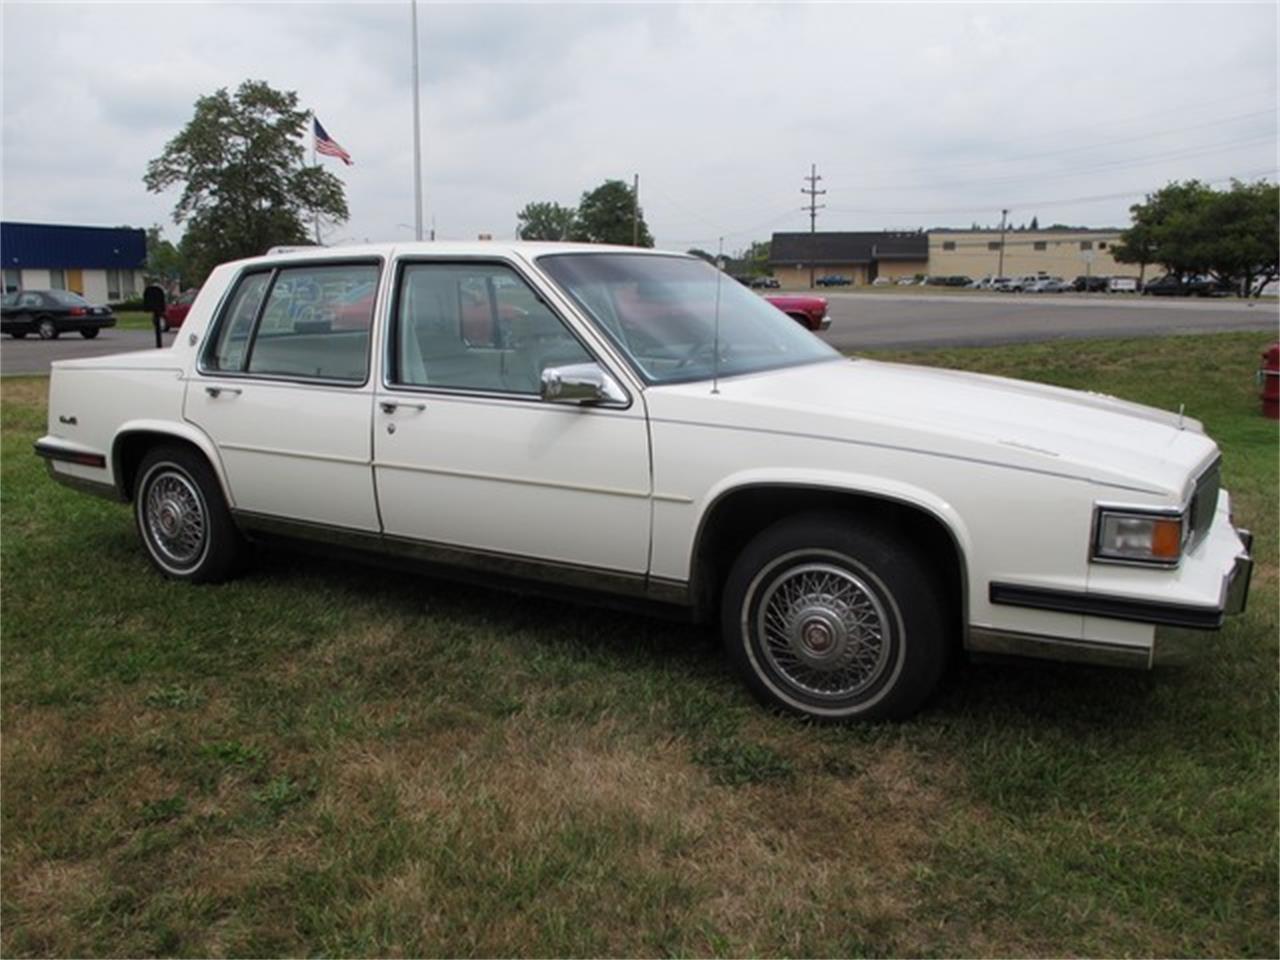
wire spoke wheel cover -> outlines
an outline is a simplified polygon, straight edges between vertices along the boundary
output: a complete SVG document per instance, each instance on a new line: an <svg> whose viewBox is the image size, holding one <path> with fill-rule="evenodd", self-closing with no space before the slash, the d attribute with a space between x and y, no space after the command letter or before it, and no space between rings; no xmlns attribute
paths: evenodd
<svg viewBox="0 0 1280 960"><path fill-rule="evenodd" d="M173 467L163 467L148 478L143 509L147 535L158 560L167 568L185 570L197 564L205 553L208 543L208 526L204 500L195 484L183 473Z"/></svg>
<svg viewBox="0 0 1280 960"><path fill-rule="evenodd" d="M793 686L814 697L836 701L858 696L874 684L884 672L890 660L890 625L882 603L864 580L842 566L823 562L802 564L785 569L763 586L755 615L761 653L772 670Z"/></svg>

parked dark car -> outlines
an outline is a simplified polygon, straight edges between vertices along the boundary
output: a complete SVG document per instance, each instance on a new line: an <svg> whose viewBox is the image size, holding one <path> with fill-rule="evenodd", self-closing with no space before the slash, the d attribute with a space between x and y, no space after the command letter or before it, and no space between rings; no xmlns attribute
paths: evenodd
<svg viewBox="0 0 1280 960"><path fill-rule="evenodd" d="M162 331L167 332L181 327L198 293L198 289L189 289L181 294L167 305L162 320L161 327Z"/></svg>
<svg viewBox="0 0 1280 960"><path fill-rule="evenodd" d="M1142 290L1143 295L1160 296L1192 296L1205 297L1229 295L1233 290L1230 286L1212 278L1195 276L1185 278L1172 274L1167 274L1145 284Z"/></svg>
<svg viewBox="0 0 1280 960"><path fill-rule="evenodd" d="M775 277L756 277L751 280L750 285L753 288L759 288L776 289L781 287L780 281Z"/></svg>
<svg viewBox="0 0 1280 960"><path fill-rule="evenodd" d="M1092 276L1077 276L1072 285L1077 292L1106 292L1108 289L1109 278L1106 276Z"/></svg>
<svg viewBox="0 0 1280 960"><path fill-rule="evenodd" d="M826 275L817 278L816 284L820 286L840 286L851 285L851 279L842 275Z"/></svg>
<svg viewBox="0 0 1280 960"><path fill-rule="evenodd" d="M89 339L96 337L100 329L114 326L117 320L109 307L92 304L78 294L63 290L22 290L6 294L0 300L0 331L19 340L32 333L46 340L57 339L63 332L79 332L82 337Z"/></svg>

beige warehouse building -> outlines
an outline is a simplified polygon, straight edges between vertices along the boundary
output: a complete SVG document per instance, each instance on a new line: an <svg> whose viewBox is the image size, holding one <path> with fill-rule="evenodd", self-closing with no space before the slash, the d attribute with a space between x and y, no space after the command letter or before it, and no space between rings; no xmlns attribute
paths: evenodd
<svg viewBox="0 0 1280 960"><path fill-rule="evenodd" d="M1071 280L1078 276L1139 276L1139 265L1119 263L1113 259L1111 251L1120 239L1121 229L1055 229L1006 231L1003 238L1003 267L1001 267L1001 233L997 231L947 230L929 231L928 270L930 276L968 276L976 280L989 276L1017 277L1042 274Z"/></svg>
<svg viewBox="0 0 1280 960"><path fill-rule="evenodd" d="M1123 232L1118 228L1102 229L1008 230L1002 236L999 230L936 229L929 231L774 233L769 264L774 275L787 287L808 287L811 268L816 276L836 275L848 278L853 286L869 284L879 278L893 280L915 276L966 276L975 280L1002 275L1008 277L1043 275L1071 280L1079 276L1142 276L1140 265L1115 262L1111 252ZM1147 278L1160 270L1147 266Z"/></svg>

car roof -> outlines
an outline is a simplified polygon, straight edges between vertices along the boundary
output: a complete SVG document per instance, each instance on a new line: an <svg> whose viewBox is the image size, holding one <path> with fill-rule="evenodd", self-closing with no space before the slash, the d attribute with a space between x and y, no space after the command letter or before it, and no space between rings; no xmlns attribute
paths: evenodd
<svg viewBox="0 0 1280 960"><path fill-rule="evenodd" d="M473 257L489 256L522 258L528 260L551 253L625 253L629 254L690 257L682 252L617 245L560 242L486 241L456 242L452 241L425 241L333 246L292 247L258 257L248 258L238 263L309 261L375 256L389 259L396 256Z"/></svg>

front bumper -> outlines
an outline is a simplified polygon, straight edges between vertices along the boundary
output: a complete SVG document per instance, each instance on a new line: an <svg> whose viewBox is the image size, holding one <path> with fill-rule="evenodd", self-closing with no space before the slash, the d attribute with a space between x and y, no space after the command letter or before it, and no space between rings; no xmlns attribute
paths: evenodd
<svg viewBox="0 0 1280 960"><path fill-rule="evenodd" d="M1050 636L1034 630L1034 613L1027 620L1028 630L995 629L971 624L965 646L972 652L1142 668L1183 659L1188 652L1205 647L1204 632L1220 629L1227 618L1245 611L1253 566L1251 533L1230 524L1229 501L1224 490L1209 537L1174 570L1152 570L1129 567L1096 566L1085 591L1006 582L991 582L988 595L992 604L1082 617L1083 633L1075 636Z"/></svg>
<svg viewBox="0 0 1280 960"><path fill-rule="evenodd" d="M824 315L819 322L817 329L819 331L825 331L830 328L832 321L830 315Z"/></svg>

